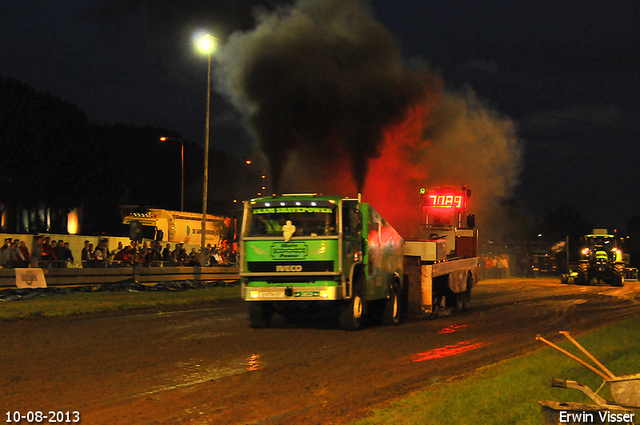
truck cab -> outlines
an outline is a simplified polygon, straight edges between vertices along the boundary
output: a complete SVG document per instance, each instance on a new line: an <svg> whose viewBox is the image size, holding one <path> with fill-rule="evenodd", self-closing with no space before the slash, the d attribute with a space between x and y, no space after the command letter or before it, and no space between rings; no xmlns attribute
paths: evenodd
<svg viewBox="0 0 640 425"><path fill-rule="evenodd" d="M253 199L245 203L240 249L241 254L240 271L243 299L249 304L249 318L251 327L268 327L275 312L286 316L300 310L338 309L341 326L346 329L357 330L371 305L378 301L385 302L389 297L392 284L399 291L402 269L402 238L370 206L355 199L314 194L297 194Z"/></svg>

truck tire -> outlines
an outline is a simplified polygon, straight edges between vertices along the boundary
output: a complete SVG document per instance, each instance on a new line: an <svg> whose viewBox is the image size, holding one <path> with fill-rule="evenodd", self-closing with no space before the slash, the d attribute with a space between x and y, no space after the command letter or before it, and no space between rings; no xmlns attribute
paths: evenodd
<svg viewBox="0 0 640 425"><path fill-rule="evenodd" d="M400 289L397 283L395 283L390 286L389 291L389 298L385 301L384 309L382 315L382 319L381 324L387 326L398 326L401 322L401 308Z"/></svg>
<svg viewBox="0 0 640 425"><path fill-rule="evenodd" d="M340 328L344 330L355 331L359 330L362 326L364 315L366 311L366 299L363 294L365 294L365 287L366 279L362 270L359 270L355 276L352 287L352 295L350 299L339 305L339 315L338 319Z"/></svg>
<svg viewBox="0 0 640 425"><path fill-rule="evenodd" d="M461 311L462 309L464 295L464 291L462 292L456 293L451 290L447 287L445 298L445 304L446 308L451 309L457 312Z"/></svg>
<svg viewBox="0 0 640 425"><path fill-rule="evenodd" d="M591 282L589 282L588 269L588 264L584 263L579 263L578 268L576 282L579 285L587 285Z"/></svg>
<svg viewBox="0 0 640 425"><path fill-rule="evenodd" d="M617 286L621 287L624 286L624 265L622 264L615 264L613 269L612 284L613 286Z"/></svg>
<svg viewBox="0 0 640 425"><path fill-rule="evenodd" d="M471 306L471 293L473 285L473 277L471 273L469 273L467 279L467 285L466 289L463 294L462 306L462 310L466 310L470 308Z"/></svg>
<svg viewBox="0 0 640 425"><path fill-rule="evenodd" d="M271 325L271 321L274 313L273 308L270 304L262 302L248 302L250 328L267 328Z"/></svg>
<svg viewBox="0 0 640 425"><path fill-rule="evenodd" d="M358 292L354 292L351 299L339 306L339 324L341 329L351 331L356 331L360 329L362 325L363 314L364 310L364 301Z"/></svg>

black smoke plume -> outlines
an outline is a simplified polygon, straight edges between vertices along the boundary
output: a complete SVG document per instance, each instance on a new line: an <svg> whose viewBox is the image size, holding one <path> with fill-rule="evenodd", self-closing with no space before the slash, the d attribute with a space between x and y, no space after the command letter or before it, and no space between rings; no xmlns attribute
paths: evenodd
<svg viewBox="0 0 640 425"><path fill-rule="evenodd" d="M379 156L384 129L402 119L408 107L424 97L427 84L421 72L407 68L403 63L398 45L383 25L376 21L368 4L361 0L298 0L294 6L280 8L273 12L258 11L256 16L258 24L254 30L232 34L217 56L219 89L226 94L243 114L250 129L268 160L273 190L278 193L280 179L289 157L296 151L311 155L321 162L339 156L346 157L357 189L363 191L369 160Z"/></svg>
<svg viewBox="0 0 640 425"><path fill-rule="evenodd" d="M269 163L273 191L316 192L353 197L359 192L406 238L417 237L420 231L422 198L418 190L436 185L468 186L474 191L467 210L476 214L481 234L490 237L507 229L507 219L499 206L501 200L509 197L517 186L522 160L522 141L518 138L515 124L478 97L470 87L457 92L447 88L442 78L425 67L417 68L404 64L396 41L374 17L367 3L361 0L298 0L294 6L257 14L258 24L254 30L232 34L218 56L220 88L244 115L248 126Z"/></svg>

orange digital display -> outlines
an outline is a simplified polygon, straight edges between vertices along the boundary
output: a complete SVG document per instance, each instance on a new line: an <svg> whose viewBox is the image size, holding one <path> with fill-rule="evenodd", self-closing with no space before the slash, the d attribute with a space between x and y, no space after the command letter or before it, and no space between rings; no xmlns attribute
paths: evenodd
<svg viewBox="0 0 640 425"><path fill-rule="evenodd" d="M451 194L431 193L427 195L427 205L431 207L446 208L451 208L462 209L464 206L464 199L462 194Z"/></svg>

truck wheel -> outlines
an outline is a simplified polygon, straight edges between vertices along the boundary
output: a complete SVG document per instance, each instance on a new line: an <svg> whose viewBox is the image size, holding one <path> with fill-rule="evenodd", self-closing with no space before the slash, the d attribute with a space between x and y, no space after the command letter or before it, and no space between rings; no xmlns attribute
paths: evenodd
<svg viewBox="0 0 640 425"><path fill-rule="evenodd" d="M344 330L355 331L359 330L362 324L363 313L364 309L364 301L356 291L350 300L340 305L339 318L339 322L340 328Z"/></svg>
<svg viewBox="0 0 640 425"><path fill-rule="evenodd" d="M577 274L576 283L580 285L588 285L589 283L588 268L588 264L586 264L582 263L578 265L578 270Z"/></svg>
<svg viewBox="0 0 640 425"><path fill-rule="evenodd" d="M271 320L273 316L273 307L268 304L260 302L249 302L249 319L251 328L268 328L271 324Z"/></svg>
<svg viewBox="0 0 640 425"><path fill-rule="evenodd" d="M386 300L382 316L382 324L386 326L396 326L400 324L401 320L401 306L400 291L398 285L395 283L390 286L389 291L389 298Z"/></svg>
<svg viewBox="0 0 640 425"><path fill-rule="evenodd" d="M620 287L624 286L624 265L619 264L615 264L613 270L612 284L615 286L620 286Z"/></svg>

